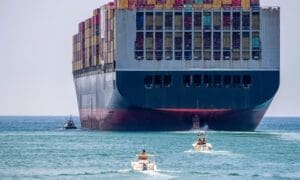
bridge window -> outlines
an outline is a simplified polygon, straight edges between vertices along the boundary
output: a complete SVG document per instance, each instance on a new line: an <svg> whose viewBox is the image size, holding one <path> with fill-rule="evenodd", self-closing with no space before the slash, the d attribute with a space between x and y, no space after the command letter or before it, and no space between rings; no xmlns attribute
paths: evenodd
<svg viewBox="0 0 300 180"><path fill-rule="evenodd" d="M145 76L144 80L144 84L146 89L151 89L153 85L153 77L151 76Z"/></svg>
<svg viewBox="0 0 300 180"><path fill-rule="evenodd" d="M216 87L220 87L222 82L222 78L221 75L215 75L214 78L214 86Z"/></svg>
<svg viewBox="0 0 300 180"><path fill-rule="evenodd" d="M154 84L155 88L158 88L162 87L162 76L156 75L154 77Z"/></svg>
<svg viewBox="0 0 300 180"><path fill-rule="evenodd" d="M171 75L165 75L164 78L164 84L163 82L165 88L166 86L167 88L171 87L172 79Z"/></svg>
<svg viewBox="0 0 300 180"><path fill-rule="evenodd" d="M201 75L194 75L193 78L193 83L194 87L200 87L201 86L201 82L202 78Z"/></svg>
<svg viewBox="0 0 300 180"><path fill-rule="evenodd" d="M227 75L225 75L223 81L224 87L226 88L230 88L231 86L231 76Z"/></svg>
<svg viewBox="0 0 300 180"><path fill-rule="evenodd" d="M212 84L212 76L206 75L204 77L204 83L205 87L210 87Z"/></svg>
<svg viewBox="0 0 300 180"><path fill-rule="evenodd" d="M245 88L249 88L251 84L251 76L247 75L244 75L243 78L242 82L243 84L244 89Z"/></svg>
<svg viewBox="0 0 300 180"><path fill-rule="evenodd" d="M240 87L241 83L241 77L237 75L233 76L233 86L236 87Z"/></svg>
<svg viewBox="0 0 300 180"><path fill-rule="evenodd" d="M183 85L186 87L190 87L191 85L191 76L189 75L184 75L183 78Z"/></svg>

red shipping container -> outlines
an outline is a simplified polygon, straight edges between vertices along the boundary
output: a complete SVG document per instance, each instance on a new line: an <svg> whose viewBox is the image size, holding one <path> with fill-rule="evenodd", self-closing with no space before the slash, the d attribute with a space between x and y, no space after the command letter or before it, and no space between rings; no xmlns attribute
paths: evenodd
<svg viewBox="0 0 300 180"><path fill-rule="evenodd" d="M259 5L260 4L259 0L251 0L250 3L251 1L251 5Z"/></svg>
<svg viewBox="0 0 300 180"><path fill-rule="evenodd" d="M180 5L178 5L174 4L173 7L174 9L179 10L183 9L183 5L178 4Z"/></svg>
<svg viewBox="0 0 300 180"><path fill-rule="evenodd" d="M145 9L146 5L142 5L136 4L135 7L137 9Z"/></svg>
<svg viewBox="0 0 300 180"><path fill-rule="evenodd" d="M155 5L147 5L146 4L145 9L150 10L154 9Z"/></svg>
<svg viewBox="0 0 300 180"><path fill-rule="evenodd" d="M213 4L213 0L203 0L203 3L206 4Z"/></svg>
<svg viewBox="0 0 300 180"><path fill-rule="evenodd" d="M156 4L165 4L166 2L166 0L156 0Z"/></svg>
<svg viewBox="0 0 300 180"><path fill-rule="evenodd" d="M145 6L147 4L147 0L137 0L136 2L136 6Z"/></svg>
<svg viewBox="0 0 300 180"><path fill-rule="evenodd" d="M110 2L107 4L108 8L109 9L115 9L115 3L114 2Z"/></svg>
<svg viewBox="0 0 300 180"><path fill-rule="evenodd" d="M135 9L135 6L137 2L135 1L137 0L128 0L128 8L131 9Z"/></svg>
<svg viewBox="0 0 300 180"><path fill-rule="evenodd" d="M241 7L241 0L232 0L232 6L235 7Z"/></svg>
<svg viewBox="0 0 300 180"><path fill-rule="evenodd" d="M85 26L85 22L81 22L80 24L79 22L79 32L84 32Z"/></svg>
<svg viewBox="0 0 300 180"><path fill-rule="evenodd" d="M100 13L100 9L98 8L94 10L93 13L95 15L99 15Z"/></svg>
<svg viewBox="0 0 300 180"><path fill-rule="evenodd" d="M175 0L175 4L173 5L177 6L180 6L184 4L184 0Z"/></svg>
<svg viewBox="0 0 300 180"><path fill-rule="evenodd" d="M100 23L100 15L99 14L94 16L93 15L92 21L92 25L99 25Z"/></svg>

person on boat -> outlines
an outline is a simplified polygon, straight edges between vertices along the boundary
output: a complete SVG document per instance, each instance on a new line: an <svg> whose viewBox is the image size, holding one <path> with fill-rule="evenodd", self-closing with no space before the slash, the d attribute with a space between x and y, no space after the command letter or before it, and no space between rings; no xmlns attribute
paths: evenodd
<svg viewBox="0 0 300 180"><path fill-rule="evenodd" d="M202 139L201 136L198 140L197 144L199 145L203 145L204 144Z"/></svg>
<svg viewBox="0 0 300 180"><path fill-rule="evenodd" d="M145 150L144 148L143 151L139 154L138 159L141 160L148 160L148 155Z"/></svg>
<svg viewBox="0 0 300 180"><path fill-rule="evenodd" d="M206 141L205 136L202 141L204 145L205 143L206 145Z"/></svg>

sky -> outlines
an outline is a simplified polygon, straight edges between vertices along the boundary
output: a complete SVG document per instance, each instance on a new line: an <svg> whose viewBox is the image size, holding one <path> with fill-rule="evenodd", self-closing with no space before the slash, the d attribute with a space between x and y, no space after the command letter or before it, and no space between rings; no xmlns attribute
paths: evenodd
<svg viewBox="0 0 300 180"><path fill-rule="evenodd" d="M72 57L72 35L76 33L79 22L91 16L94 9L109 1L100 0L0 0L0 115L67 115L69 114L78 115L77 101L73 82L71 65ZM274 99L267 113L267 116L300 116L300 48L299 44L300 40L300 22L295 19L300 17L300 0L261 0L262 6L281 6L281 82L279 90Z"/></svg>

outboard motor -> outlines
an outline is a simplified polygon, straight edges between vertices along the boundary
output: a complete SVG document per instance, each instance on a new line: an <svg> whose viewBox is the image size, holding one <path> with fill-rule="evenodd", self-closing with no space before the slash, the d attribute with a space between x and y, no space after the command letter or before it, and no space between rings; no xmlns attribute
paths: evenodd
<svg viewBox="0 0 300 180"><path fill-rule="evenodd" d="M146 171L147 169L147 164L145 163L143 163L143 169L141 170Z"/></svg>

